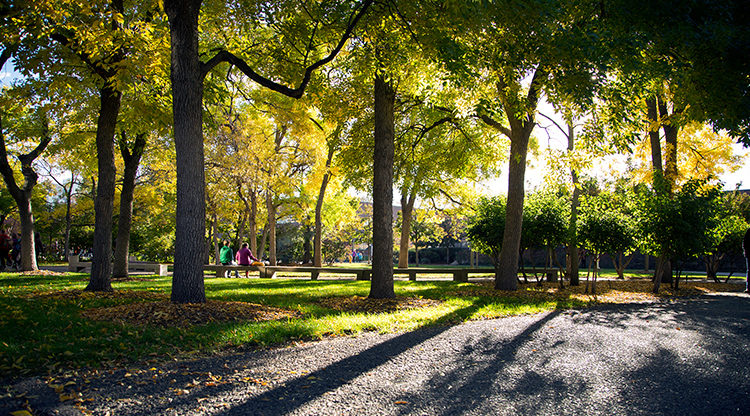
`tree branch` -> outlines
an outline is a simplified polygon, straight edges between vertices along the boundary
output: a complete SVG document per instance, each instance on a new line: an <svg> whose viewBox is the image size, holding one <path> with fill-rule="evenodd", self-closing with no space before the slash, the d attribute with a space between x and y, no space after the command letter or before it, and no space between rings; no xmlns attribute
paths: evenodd
<svg viewBox="0 0 750 416"><path fill-rule="evenodd" d="M227 62L236 67L252 80L264 87L292 98L300 98L303 94L312 77L312 73L317 69L333 60L341 50L351 35L357 23L361 19L375 0L364 0L361 8L349 23L342 37L337 45L329 55L307 67L300 85L296 88L291 88L273 81L257 73L242 59L225 50L218 52L215 56L205 63L201 64L201 77L204 78L210 70L220 63Z"/></svg>
<svg viewBox="0 0 750 416"><path fill-rule="evenodd" d="M484 123L500 132L505 135L509 138L511 137L511 130L507 127L498 122L487 115L479 115L479 117Z"/></svg>

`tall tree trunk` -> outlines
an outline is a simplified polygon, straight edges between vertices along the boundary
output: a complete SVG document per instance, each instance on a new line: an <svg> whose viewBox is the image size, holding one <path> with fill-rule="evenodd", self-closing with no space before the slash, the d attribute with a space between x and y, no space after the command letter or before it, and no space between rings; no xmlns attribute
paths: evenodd
<svg viewBox="0 0 750 416"><path fill-rule="evenodd" d="M374 154L373 177L373 231L372 276L369 297L375 299L394 298L395 294L393 278L393 263L392 259L393 245L393 236L392 225L394 144L395 136L395 119L394 112L396 92L392 84L386 80L385 74L380 74L375 77L374 84Z"/></svg>
<svg viewBox="0 0 750 416"><path fill-rule="evenodd" d="M675 122L673 117L669 115L666 101L662 99L658 104L660 119L665 135L664 158L664 175L670 196L675 188L678 174L677 163L677 139L679 131L679 127Z"/></svg>
<svg viewBox="0 0 750 416"><path fill-rule="evenodd" d="M70 188L63 186L65 194L66 200L65 232L64 253L64 260L67 261L70 254L70 234L72 227L72 210L71 212L73 187L75 182L75 174L72 174L71 177Z"/></svg>
<svg viewBox="0 0 750 416"><path fill-rule="evenodd" d="M573 186L573 192L571 204L571 214L568 233L568 259L567 270L571 286L577 286L580 284L579 271L579 257L577 235L577 220L578 210L580 203L580 195L581 191L579 187L579 180L576 169L571 166L571 175ZM574 143L575 139L575 131L570 121L568 124L568 151L571 152L575 149Z"/></svg>
<svg viewBox="0 0 750 416"><path fill-rule="evenodd" d="M501 251L499 257L495 286L496 290L516 291L518 287L517 273L518 269L518 260L522 226L523 212L525 170L528 142L531 129L519 129L513 131L513 137L511 137L511 147L508 174L508 186L506 220Z"/></svg>
<svg viewBox="0 0 750 416"><path fill-rule="evenodd" d="M400 237L399 262L398 265L399 268L408 268L409 258L410 233L413 216L413 208L415 201L415 196L413 193L409 196L401 194L401 205L402 223Z"/></svg>
<svg viewBox="0 0 750 416"><path fill-rule="evenodd" d="M247 218L247 214L243 212L241 215L240 223L238 224L237 231L237 239L238 245L237 249L238 251L242 244L245 239L245 229Z"/></svg>
<svg viewBox="0 0 750 416"><path fill-rule="evenodd" d="M257 230L257 213L258 209L257 200L257 193L253 190L250 195L250 199L251 203L250 208L250 213L248 221L249 236L250 250L260 259L263 253L258 253Z"/></svg>
<svg viewBox="0 0 750 416"><path fill-rule="evenodd" d="M314 246L313 263L315 267L322 267L322 208L326 189L331 177L331 173L330 169L335 151L335 146L329 143L328 152L326 162L326 171L322 180L316 205L315 214L315 229Z"/></svg>
<svg viewBox="0 0 750 416"><path fill-rule="evenodd" d="M215 210L212 214L211 231L213 237L214 255L214 264L218 265L222 263L220 263L219 252L221 247L221 243L219 238L218 229L218 216Z"/></svg>
<svg viewBox="0 0 750 416"><path fill-rule="evenodd" d="M113 270L113 277L128 277L129 240L131 232L133 204L137 170L146 145L145 134L142 133L137 135L131 151L128 147L123 133L122 139L119 143L120 151L124 161L123 183L120 202L120 210L115 248Z"/></svg>
<svg viewBox="0 0 750 416"><path fill-rule="evenodd" d="M91 272L89 282L85 290L92 291L113 291L111 284L112 270L112 225L113 219L116 173L114 143L115 130L121 102L121 92L116 90L113 85L107 84L100 91L100 111L97 125L96 140L98 167L98 180L95 203L95 227L93 243Z"/></svg>
<svg viewBox="0 0 750 416"><path fill-rule="evenodd" d="M542 86L548 76L546 71L542 67L538 67L534 73L526 97L510 96L516 94L515 89L507 84L504 69L498 69L498 80L496 84L498 96L503 104L509 128L487 116L482 116L482 120L508 137L511 142L508 175L508 184L506 222L501 250L496 264L495 289L514 291L518 289L518 266L523 214L524 184L526 161L529 138L536 124L535 119L535 113L541 93Z"/></svg>
<svg viewBox="0 0 750 416"><path fill-rule="evenodd" d="M663 172L661 146L659 134L659 123L657 103L657 96L652 96L646 99L647 109L647 118L649 122L648 131L651 149L654 182L659 178L663 177Z"/></svg>
<svg viewBox="0 0 750 416"><path fill-rule="evenodd" d="M201 4L201 0L165 0L164 5L169 20L171 40L171 78L173 101L174 129L177 175L177 186L175 246L175 258L171 297L173 303L206 303L202 261L205 233L205 188L202 113L203 83L198 44L198 20Z"/></svg>
<svg viewBox="0 0 750 416"><path fill-rule="evenodd" d="M268 216L268 223L269 247L268 251L269 261L271 265L277 265L276 240L276 208L271 191L266 192L266 205Z"/></svg>
<svg viewBox="0 0 750 416"><path fill-rule="evenodd" d="M260 242L258 246L258 253L255 255L260 259L261 259L265 256L265 252L268 238L268 227L266 224L261 230L261 238Z"/></svg>

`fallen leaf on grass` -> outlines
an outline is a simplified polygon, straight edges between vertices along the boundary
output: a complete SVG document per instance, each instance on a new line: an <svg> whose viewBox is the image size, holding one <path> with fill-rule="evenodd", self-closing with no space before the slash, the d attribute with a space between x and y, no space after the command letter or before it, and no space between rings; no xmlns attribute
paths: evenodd
<svg viewBox="0 0 750 416"><path fill-rule="evenodd" d="M166 300L156 302L138 303L86 310L81 313L83 317L95 320L120 322L143 326L182 327L205 324L213 322L250 321L257 322L302 317L300 312L243 302L227 302L210 300L201 304L175 304Z"/></svg>
<svg viewBox="0 0 750 416"><path fill-rule="evenodd" d="M75 289L73 290L47 291L43 292L39 291L25 295L24 297L34 299L63 300L68 300L75 301L87 299L95 299L132 300L141 302L146 301L152 301L165 300L171 297L167 294L162 292L158 292L142 290L121 290L109 292L89 291Z"/></svg>
<svg viewBox="0 0 750 416"><path fill-rule="evenodd" d="M579 286L568 285L561 289L558 283L544 282L540 284L535 283L521 284L518 291L512 292L494 290L494 282L487 282L477 283L468 288L449 292L450 296L469 297L502 297L533 301L557 301L573 299L585 302L610 303L629 303L652 302L677 298L691 298L710 293L737 292L742 290L741 285L734 284L697 282L681 283L679 290L666 285L662 285L658 294L653 293L653 284L650 280L640 279L638 280L601 280L596 283L597 293L586 293L586 284L583 280Z"/></svg>

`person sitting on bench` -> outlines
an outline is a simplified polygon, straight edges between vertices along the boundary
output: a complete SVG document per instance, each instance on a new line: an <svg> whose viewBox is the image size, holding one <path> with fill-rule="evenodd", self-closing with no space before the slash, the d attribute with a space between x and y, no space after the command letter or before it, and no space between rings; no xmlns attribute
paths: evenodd
<svg viewBox="0 0 750 416"><path fill-rule="evenodd" d="M240 249L237 251L236 256L237 263L241 266L247 266L251 265L250 260L259 261L252 253L248 247L248 243L243 243ZM249 275L249 271L245 269L246 279Z"/></svg>

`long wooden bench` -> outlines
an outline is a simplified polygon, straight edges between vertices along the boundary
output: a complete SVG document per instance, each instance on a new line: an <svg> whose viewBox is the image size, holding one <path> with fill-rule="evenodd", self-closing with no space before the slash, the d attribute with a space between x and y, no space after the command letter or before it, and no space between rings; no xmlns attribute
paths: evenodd
<svg viewBox="0 0 750 416"><path fill-rule="evenodd" d="M149 271L162 276L167 276L169 264L152 262L128 261L128 267L129 271ZM79 260L79 256L68 256L68 272L85 272L86 270L91 268L91 262L81 261Z"/></svg>

